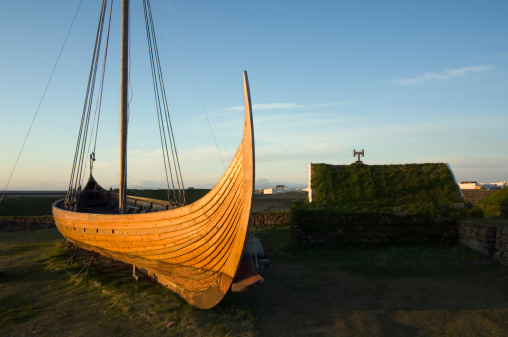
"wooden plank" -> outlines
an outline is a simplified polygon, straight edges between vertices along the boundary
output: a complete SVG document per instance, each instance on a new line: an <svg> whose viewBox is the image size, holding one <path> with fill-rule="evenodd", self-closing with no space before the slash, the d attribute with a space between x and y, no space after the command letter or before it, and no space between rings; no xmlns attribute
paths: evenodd
<svg viewBox="0 0 508 337"><path fill-rule="evenodd" d="M64 236L78 246L136 266L162 284L176 292L191 304L201 308L210 308L221 300L229 288L236 273L244 247L251 210L251 205L254 188L254 150L252 114L247 75L244 71L245 117L243 139L234 158L223 176L214 188L197 202L180 208L152 213L128 214L96 214L67 211L59 207L61 201L52 205L56 225ZM252 282L257 282L260 278L252 276Z"/></svg>

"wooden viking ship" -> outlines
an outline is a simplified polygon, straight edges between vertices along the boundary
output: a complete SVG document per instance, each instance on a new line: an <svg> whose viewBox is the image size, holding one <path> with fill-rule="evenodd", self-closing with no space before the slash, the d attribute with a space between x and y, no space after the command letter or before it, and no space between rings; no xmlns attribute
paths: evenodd
<svg viewBox="0 0 508 337"><path fill-rule="evenodd" d="M174 291L189 303L200 308L210 308L219 303L228 290L241 291L263 279L253 270L251 257L244 250L251 213L251 207L254 185L254 147L252 113L247 73L243 72L245 115L243 138L236 154L223 176L213 189L199 200L191 204L178 205L171 201L163 201L125 195L125 154L121 155L120 189L118 194L103 189L95 180L91 174L85 187L69 188L68 197L75 194L75 203L69 203L68 198L53 203L53 213L56 225L64 237L73 244L84 249L133 265L135 270L145 273L161 284ZM125 13L129 13L128 2L124 0L122 7L124 15L122 31L122 53L126 52L124 44L128 44L128 26L125 21ZM127 89L122 87L121 114L126 114L125 105ZM127 69L126 55L122 54L122 71ZM121 86L127 86L126 71ZM125 129L120 135L126 135Z"/></svg>

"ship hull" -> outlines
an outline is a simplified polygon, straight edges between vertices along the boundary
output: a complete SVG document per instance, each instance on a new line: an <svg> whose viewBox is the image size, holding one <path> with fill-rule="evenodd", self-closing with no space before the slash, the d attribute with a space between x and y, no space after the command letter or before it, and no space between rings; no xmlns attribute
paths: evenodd
<svg viewBox="0 0 508 337"><path fill-rule="evenodd" d="M211 308L220 301L231 286L241 259L251 215L251 206L254 184L254 149L251 104L247 78L244 71L245 115L244 132L242 142L230 165L221 179L214 188L201 199L189 205L169 210L138 214L98 214L91 212L77 212L65 209L63 199L53 203L53 214L56 225L64 237L77 246L126 263L132 264L165 286L176 292L189 303L200 308ZM261 279L259 275L252 278L253 283Z"/></svg>

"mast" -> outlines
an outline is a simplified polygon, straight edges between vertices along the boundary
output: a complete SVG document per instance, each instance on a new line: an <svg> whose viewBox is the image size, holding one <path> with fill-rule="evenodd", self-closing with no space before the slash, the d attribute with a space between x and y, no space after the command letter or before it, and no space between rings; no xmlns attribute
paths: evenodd
<svg viewBox="0 0 508 337"><path fill-rule="evenodd" d="M119 186L119 213L123 214L125 210L127 179L127 136L128 104L128 83L129 43L129 0L122 0L122 10L121 55L121 99L120 106L120 163Z"/></svg>

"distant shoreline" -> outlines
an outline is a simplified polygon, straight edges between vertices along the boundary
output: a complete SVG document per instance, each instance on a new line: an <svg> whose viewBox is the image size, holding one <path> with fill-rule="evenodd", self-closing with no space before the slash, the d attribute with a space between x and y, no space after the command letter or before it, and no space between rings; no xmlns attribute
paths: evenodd
<svg viewBox="0 0 508 337"><path fill-rule="evenodd" d="M61 195L63 196L67 194L67 191L47 191L25 190L12 190L14 191L9 191L1 192L0 195L3 195L4 197L8 197L29 196L50 196L48 195L55 196Z"/></svg>

